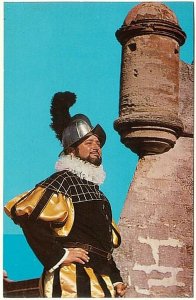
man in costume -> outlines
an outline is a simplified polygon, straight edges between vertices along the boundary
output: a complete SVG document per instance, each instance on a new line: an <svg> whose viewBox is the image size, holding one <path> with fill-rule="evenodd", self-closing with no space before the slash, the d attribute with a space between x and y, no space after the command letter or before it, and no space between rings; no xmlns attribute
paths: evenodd
<svg viewBox="0 0 196 300"><path fill-rule="evenodd" d="M102 166L101 149L105 142L106 138L105 132L100 125L92 126L89 120L85 115L80 114L70 117L69 109L76 101L75 94L68 92L59 92L54 95L50 109L52 120L51 127L55 132L57 137L64 147L56 164L56 172L48 178L37 184L35 188L16 197L7 203L5 211L13 220L16 224L20 225L31 248L44 267L44 271L40 280L40 292L42 297L92 297L96 298L124 296L126 289L112 256L113 249L120 245L120 235L112 219L110 204L105 196L99 189L99 185L104 181L105 174Z"/></svg>

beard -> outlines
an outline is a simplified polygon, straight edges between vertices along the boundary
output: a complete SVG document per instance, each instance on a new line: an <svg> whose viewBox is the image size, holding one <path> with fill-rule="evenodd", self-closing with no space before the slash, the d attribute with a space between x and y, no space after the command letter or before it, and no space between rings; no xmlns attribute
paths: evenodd
<svg viewBox="0 0 196 300"><path fill-rule="evenodd" d="M102 157L97 157L93 158L89 155L88 157L84 158L78 155L75 156L86 162L88 162L98 167L99 166L101 165L102 161Z"/></svg>
<svg viewBox="0 0 196 300"><path fill-rule="evenodd" d="M85 159L83 159L83 160L88 162L96 166L100 166L102 162L102 157L101 156L99 157L94 158L90 157L90 155Z"/></svg>
<svg viewBox="0 0 196 300"><path fill-rule="evenodd" d="M79 153L78 149L76 147L75 152L75 156L86 162L88 162L98 167L99 166L101 165L102 161L102 157L100 156L95 157L91 157L90 154L86 157L82 157Z"/></svg>

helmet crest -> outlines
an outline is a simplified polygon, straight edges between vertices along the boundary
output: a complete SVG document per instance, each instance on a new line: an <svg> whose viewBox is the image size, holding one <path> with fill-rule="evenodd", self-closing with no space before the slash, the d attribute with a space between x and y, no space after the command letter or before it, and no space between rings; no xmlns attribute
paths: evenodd
<svg viewBox="0 0 196 300"><path fill-rule="evenodd" d="M77 114L72 117L70 116L69 109L76 101L76 95L73 93L65 91L67 92L62 92L56 93L52 99L51 107L50 110L52 122L50 126L56 133L56 137L62 142L64 150L71 146L72 146L76 143L81 142L87 137L92 134L97 136L100 141L102 147L104 144L106 139L106 135L102 127L98 123L94 128L88 118L88 117L82 114Z"/></svg>
<svg viewBox="0 0 196 300"><path fill-rule="evenodd" d="M56 133L56 137L61 141L62 141L62 134L64 129L68 124L70 122L71 118L69 111L69 109L76 101L76 95L73 93L66 91L64 92L59 92L55 94L54 95L51 102L50 112L51 116L51 122L50 126L55 133Z"/></svg>

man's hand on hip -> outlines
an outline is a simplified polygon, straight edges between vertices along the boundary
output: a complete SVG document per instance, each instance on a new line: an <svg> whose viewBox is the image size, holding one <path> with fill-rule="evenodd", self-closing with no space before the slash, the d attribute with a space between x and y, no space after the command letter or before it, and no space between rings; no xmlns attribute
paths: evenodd
<svg viewBox="0 0 196 300"><path fill-rule="evenodd" d="M62 264L63 265L68 265L75 262L79 263L84 264L89 261L90 257L89 259L88 253L87 251L81 248L71 248L67 249L69 252L66 258Z"/></svg>

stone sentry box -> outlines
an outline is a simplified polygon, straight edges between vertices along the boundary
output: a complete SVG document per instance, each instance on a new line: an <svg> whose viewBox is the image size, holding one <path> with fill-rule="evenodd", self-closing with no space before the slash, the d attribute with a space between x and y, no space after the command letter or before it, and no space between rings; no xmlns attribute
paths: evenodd
<svg viewBox="0 0 196 300"><path fill-rule="evenodd" d="M138 5L129 12L122 27L115 33L122 46L122 57L119 119L115 121L114 126L121 136L121 141L129 148L140 156L135 173L128 192L118 225L122 236L122 245L114 252L115 260L128 287L125 298L180 297L193 297L193 244L193 127L194 67L179 60L179 48L185 41L186 36L179 26L175 15L168 7L159 2L146 2ZM122 169L119 176L123 176Z"/></svg>
<svg viewBox="0 0 196 300"><path fill-rule="evenodd" d="M179 26L175 15L169 8L162 4L154 2L155 3L142 3L133 8L128 14L121 28L115 33L118 40L122 45L122 60L121 71L119 117L114 123L114 127L120 134L122 143L140 156L152 154L162 153L172 148L183 129L183 125L181 121L178 117L179 103L178 97L179 91L179 48L185 41L186 35Z"/></svg>

